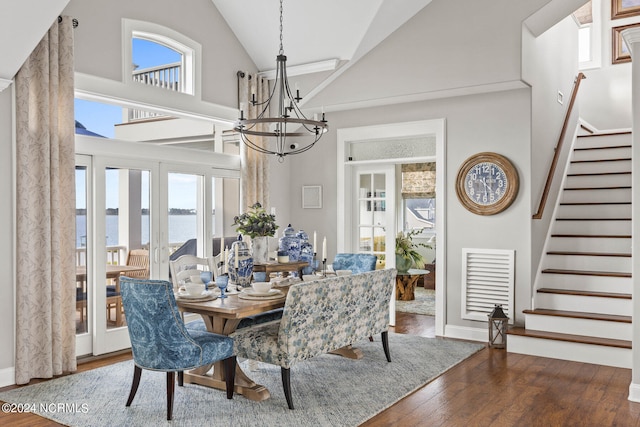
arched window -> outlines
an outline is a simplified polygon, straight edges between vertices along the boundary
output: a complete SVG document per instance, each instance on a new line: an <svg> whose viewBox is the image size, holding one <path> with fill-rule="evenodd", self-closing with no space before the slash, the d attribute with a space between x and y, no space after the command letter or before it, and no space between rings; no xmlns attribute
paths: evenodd
<svg viewBox="0 0 640 427"><path fill-rule="evenodd" d="M144 84L153 86L161 89L175 91L193 95L200 99L200 78L201 48L200 44L175 31L157 24L141 21L125 19L123 23L123 79L125 83Z"/></svg>

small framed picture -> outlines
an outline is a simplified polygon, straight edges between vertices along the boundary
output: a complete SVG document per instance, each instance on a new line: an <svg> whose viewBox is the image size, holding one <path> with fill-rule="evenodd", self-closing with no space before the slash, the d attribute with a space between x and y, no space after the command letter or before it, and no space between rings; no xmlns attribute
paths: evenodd
<svg viewBox="0 0 640 427"><path fill-rule="evenodd" d="M621 32L626 29L630 28L639 27L640 23L639 23L622 26L612 28L612 64L617 64L622 63L631 62L631 57L630 52L623 39Z"/></svg>
<svg viewBox="0 0 640 427"><path fill-rule="evenodd" d="M612 4L612 8L611 19L617 19L624 18L637 15L640 15L640 0L611 0Z"/></svg>
<svg viewBox="0 0 640 427"><path fill-rule="evenodd" d="M313 185L311 186L302 186L302 207L305 209L317 209L322 208L322 185Z"/></svg>

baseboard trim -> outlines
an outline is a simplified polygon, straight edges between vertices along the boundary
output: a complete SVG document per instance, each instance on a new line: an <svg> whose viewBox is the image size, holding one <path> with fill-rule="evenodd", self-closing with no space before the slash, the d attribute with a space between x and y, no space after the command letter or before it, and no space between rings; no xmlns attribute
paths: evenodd
<svg viewBox="0 0 640 427"><path fill-rule="evenodd" d="M15 385L15 370L14 366L9 368L5 368L0 370L0 387L4 387L12 385Z"/></svg>
<svg viewBox="0 0 640 427"><path fill-rule="evenodd" d="M462 339L467 340L483 342L488 342L488 330L484 328L477 328L467 327L452 325L445 325L445 337L448 338Z"/></svg>
<svg viewBox="0 0 640 427"><path fill-rule="evenodd" d="M640 402L640 384L632 383L631 383L629 387L629 395L628 400L631 401L636 402Z"/></svg>

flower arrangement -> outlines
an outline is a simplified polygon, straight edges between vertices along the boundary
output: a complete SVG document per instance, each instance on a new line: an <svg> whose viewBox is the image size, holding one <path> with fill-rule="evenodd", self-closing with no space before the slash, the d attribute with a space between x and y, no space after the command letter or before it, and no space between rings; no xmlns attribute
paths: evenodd
<svg viewBox="0 0 640 427"><path fill-rule="evenodd" d="M424 230L421 228L419 229L414 229L408 232L399 232L396 237L396 245L395 250L396 258L400 258L420 269L424 268L425 264L424 257L417 251L417 247L431 248L430 245L423 243L414 243L412 239L415 235L419 234Z"/></svg>
<svg viewBox="0 0 640 427"><path fill-rule="evenodd" d="M234 216L234 222L232 225L237 226L236 231L242 234L253 238L261 236L274 236L278 226L275 221L275 215L268 214L265 209L257 202L252 205L248 211L238 216Z"/></svg>

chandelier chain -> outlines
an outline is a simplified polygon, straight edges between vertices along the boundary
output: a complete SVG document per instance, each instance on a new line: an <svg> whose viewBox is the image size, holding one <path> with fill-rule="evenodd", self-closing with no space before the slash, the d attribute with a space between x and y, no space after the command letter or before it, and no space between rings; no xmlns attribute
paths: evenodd
<svg viewBox="0 0 640 427"><path fill-rule="evenodd" d="M283 43L283 0L280 0L280 48L279 53L280 55L284 54Z"/></svg>

